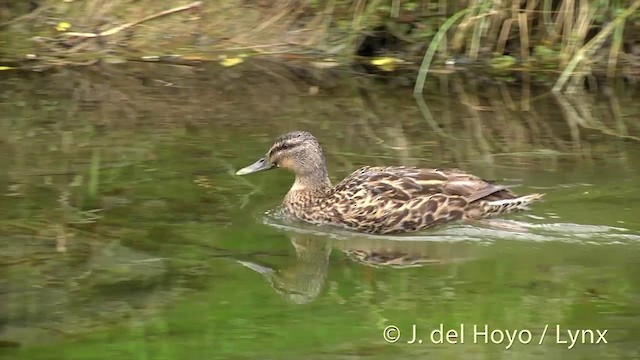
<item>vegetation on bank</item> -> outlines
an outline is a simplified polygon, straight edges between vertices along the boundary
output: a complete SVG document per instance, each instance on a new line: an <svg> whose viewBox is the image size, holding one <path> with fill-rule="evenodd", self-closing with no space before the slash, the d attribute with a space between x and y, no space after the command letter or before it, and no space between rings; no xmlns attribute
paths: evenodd
<svg viewBox="0 0 640 360"><path fill-rule="evenodd" d="M555 89L575 88L587 77L622 77L633 80L640 79L640 0L604 0L592 1L558 0L489 1L475 0L452 2L437 0L337 0L183 1L163 2L144 0L134 2L121 0L31 0L0 3L0 66L6 70L14 67L42 69L58 66L92 64L97 62L162 61L191 64L206 61L217 61L223 66L239 65L248 57L260 56L294 63L310 70L357 65L371 72L418 71L416 92L421 92L421 84L428 72L461 68L487 70L500 74L513 71L526 71L557 80Z"/></svg>

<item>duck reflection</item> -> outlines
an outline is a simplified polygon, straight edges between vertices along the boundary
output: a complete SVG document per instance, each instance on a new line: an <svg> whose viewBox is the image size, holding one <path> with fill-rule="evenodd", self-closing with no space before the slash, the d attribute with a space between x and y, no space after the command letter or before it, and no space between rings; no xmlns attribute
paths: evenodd
<svg viewBox="0 0 640 360"><path fill-rule="evenodd" d="M406 241L400 240L365 238L355 238L344 241L335 242L334 247L342 251L350 260L367 266L379 268L394 268L398 269L416 267L420 267L428 265L443 264L465 260L466 245L462 243L458 243L435 241L416 241L412 240Z"/></svg>
<svg viewBox="0 0 640 360"><path fill-rule="evenodd" d="M340 251L352 261L361 265L370 267L399 269L444 264L463 261L470 259L470 244L466 242L399 240L395 238L391 239L363 236L356 236L344 239L331 239L323 235L296 233L289 235L296 254L296 263L279 269L270 267L247 261L237 261L241 264L263 275L273 289L287 301L296 304L305 304L314 301L320 294L325 284L328 272L331 253L333 249Z"/></svg>
<svg viewBox="0 0 640 360"><path fill-rule="evenodd" d="M319 236L305 234L303 235L294 235L291 239L291 243L295 249L296 257L296 262L290 266L280 269L275 269L252 262L244 261L237 261L241 264L263 275L274 290L289 302L300 304L309 303L319 295L325 283L331 250L331 246L327 240Z"/></svg>

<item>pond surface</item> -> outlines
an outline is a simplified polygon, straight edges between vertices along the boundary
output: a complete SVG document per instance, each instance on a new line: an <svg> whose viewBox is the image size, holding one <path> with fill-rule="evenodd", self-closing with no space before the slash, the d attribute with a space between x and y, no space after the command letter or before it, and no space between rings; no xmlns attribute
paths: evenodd
<svg viewBox="0 0 640 360"><path fill-rule="evenodd" d="M0 95L0 359L301 359L475 358L640 359L640 192L640 105L634 88L602 88L597 93L555 96L531 84L506 85L451 74L432 80L423 99L414 99L402 80L384 81L338 73L329 78L312 76L303 82L279 65L249 62L230 70L153 65L62 70L52 74L4 74ZM363 165L417 165L427 167L458 167L514 186L517 193L544 192L547 196L530 211L501 218L491 225L452 224L413 236L364 236L318 227L286 223L273 214L292 182L292 174L279 170L237 178L233 172L262 156L278 134L297 129L312 131L323 145L334 182ZM384 341L383 329L396 325L400 338L395 344ZM580 335L573 347L569 331ZM412 342L414 324L418 338ZM435 344L443 334L445 344Z"/></svg>

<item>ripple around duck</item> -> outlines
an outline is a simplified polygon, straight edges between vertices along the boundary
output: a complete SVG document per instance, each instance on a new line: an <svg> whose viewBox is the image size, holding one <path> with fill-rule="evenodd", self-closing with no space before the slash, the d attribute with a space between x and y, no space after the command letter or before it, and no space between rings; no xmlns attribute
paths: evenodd
<svg viewBox="0 0 640 360"><path fill-rule="evenodd" d="M640 243L640 234L633 233L629 229L604 225L587 225L571 223L557 223L541 222L548 219L536 217L537 224L521 220L492 219L478 224L469 224L455 223L413 234L391 235L378 235L358 233L327 225L316 225L290 219L285 216L281 208L267 210L261 217L261 221L268 226L293 232L323 236L337 240L346 240L356 237L362 237L400 241L460 242L473 242L481 244L489 244L499 240L512 240L538 242L548 242L552 241L590 245L623 244Z"/></svg>

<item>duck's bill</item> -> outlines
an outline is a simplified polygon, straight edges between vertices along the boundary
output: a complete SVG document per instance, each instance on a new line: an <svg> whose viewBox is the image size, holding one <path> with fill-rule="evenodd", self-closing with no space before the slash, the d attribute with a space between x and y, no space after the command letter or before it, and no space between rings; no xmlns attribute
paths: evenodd
<svg viewBox="0 0 640 360"><path fill-rule="evenodd" d="M244 175L261 171L272 169L274 165L268 162L263 158L262 158L250 165L241 169L236 172L236 175Z"/></svg>

